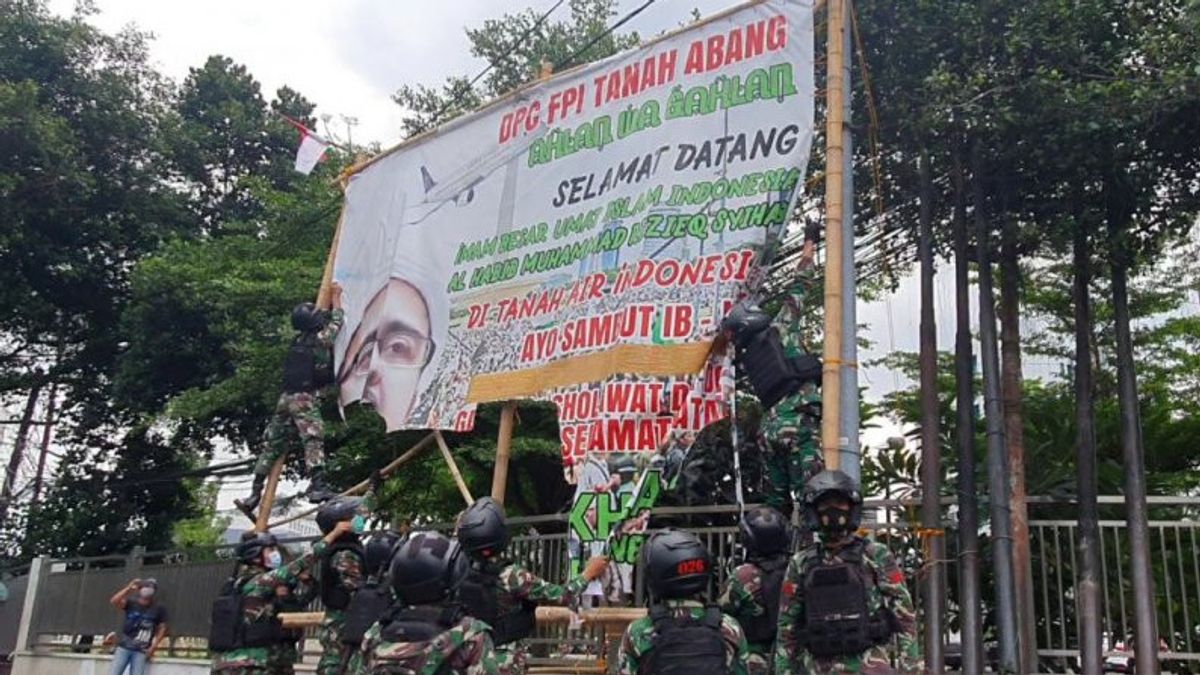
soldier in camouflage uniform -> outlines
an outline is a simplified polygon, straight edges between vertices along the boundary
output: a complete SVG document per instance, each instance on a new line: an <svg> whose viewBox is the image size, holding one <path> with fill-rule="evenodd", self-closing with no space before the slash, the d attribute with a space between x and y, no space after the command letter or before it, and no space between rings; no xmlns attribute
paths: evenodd
<svg viewBox="0 0 1200 675"><path fill-rule="evenodd" d="M763 431L766 448L766 470L771 489L767 491L764 502L790 517L793 505L807 480L823 470L823 461L817 441L821 422L821 397L816 383L806 382L797 393L782 400L765 413ZM783 303L772 324L779 332L785 355L791 359L805 354L802 336L802 316L804 304L816 281L816 269L813 261L816 235L813 227L806 229L806 236L796 276L784 295Z"/></svg>
<svg viewBox="0 0 1200 675"><path fill-rule="evenodd" d="M468 561L457 542L435 532L420 532L414 534L402 544L392 561L391 580L396 601L388 615L369 629L364 638L362 648L351 660L350 672L363 675L495 675L500 672L488 625L464 614L460 605L452 600L453 590L467 574Z"/></svg>
<svg viewBox="0 0 1200 675"><path fill-rule="evenodd" d="M479 499L459 516L456 534L458 541L470 558L470 570L458 590L458 597L469 614L491 626L501 672L506 675L524 673L527 667L527 649L523 639L532 634L535 624L535 611L538 604L572 605L582 594L589 582L603 574L608 562L604 556L597 556L588 561L582 574L563 585L549 583L518 563L507 563L500 559L510 539L503 508L488 496Z"/></svg>
<svg viewBox="0 0 1200 675"><path fill-rule="evenodd" d="M714 605L705 605L702 600L710 582L712 562L708 552L696 536L684 531L664 528L649 537L641 548L641 563L651 597L648 615L631 623L623 635L618 657L618 672L622 675L654 675L658 673L678 673L743 675L747 673L748 646L743 631L735 619L723 613Z"/></svg>
<svg viewBox="0 0 1200 675"><path fill-rule="evenodd" d="M304 612L316 597L318 593L316 581L308 570L297 575L295 586L276 586L276 605L279 612ZM280 649L271 652L267 670L268 675L294 675L296 665L303 657L305 636L302 628L286 629L287 641Z"/></svg>
<svg viewBox="0 0 1200 675"><path fill-rule="evenodd" d="M335 283L332 288L332 311L318 311L312 303L304 303L293 309L292 326L298 333L291 346L284 367L283 390L264 434L263 449L255 465L251 494L245 499L235 500L236 506L252 518L260 501L266 479L276 461L288 454L290 439L297 434L305 453L305 463L311 480L305 494L313 504L323 502L335 496L326 484L324 470L324 426L320 411L321 391L333 382L333 345L344 319L341 301L341 288Z"/></svg>
<svg viewBox="0 0 1200 675"><path fill-rule="evenodd" d="M241 561L234 584L237 593L244 597L242 621L249 625L263 626L277 621L281 586L295 588L301 574L310 571L325 547L350 529L350 522L338 524L323 540L314 544L312 551L283 566L281 554L273 536L263 533L242 542L237 549ZM283 635L280 628L278 639L271 645L238 647L227 651L214 653L212 673L223 675L265 675L270 672L272 664L282 669L290 657L287 653L294 649L294 643Z"/></svg>
<svg viewBox="0 0 1200 675"><path fill-rule="evenodd" d="M773 660L780 592L784 573L788 564L791 539L790 527L782 514L771 507L761 507L745 512L739 525L740 540L745 552L745 561L734 569L719 600L722 611L736 619L745 633L749 646L747 670L751 675L771 673Z"/></svg>
<svg viewBox="0 0 1200 675"><path fill-rule="evenodd" d="M916 674L923 668L916 632L915 610L901 570L886 546L855 534L861 518L862 499L853 480L840 471L825 471L810 480L805 490L804 515L821 539L798 552L791 560L784 579L780 605L775 665L777 675L791 674L816 675L852 673L866 675ZM898 669L893 668L888 647L895 640L898 646Z"/></svg>
<svg viewBox="0 0 1200 675"><path fill-rule="evenodd" d="M351 530L333 543L321 556L320 575L320 593L326 611L318 633L322 651L316 670L317 675L338 675L350 651L341 643L341 632L346 620L345 613L354 594L364 581L364 551L358 536L364 529L368 512L367 499L356 497L338 497L321 505L316 516L317 523L323 533L328 533L338 522L351 521Z"/></svg>

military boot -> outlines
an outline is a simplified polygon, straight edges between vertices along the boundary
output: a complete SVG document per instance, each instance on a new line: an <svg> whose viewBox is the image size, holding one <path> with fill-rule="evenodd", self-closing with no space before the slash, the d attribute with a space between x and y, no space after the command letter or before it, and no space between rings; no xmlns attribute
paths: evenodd
<svg viewBox="0 0 1200 675"><path fill-rule="evenodd" d="M304 494L310 503L319 504L329 500L338 495L326 483L323 465L310 468L310 482Z"/></svg>
<svg viewBox="0 0 1200 675"><path fill-rule="evenodd" d="M250 495L244 499L235 499L235 506L253 520L256 518L255 511L261 500L266 476L256 474L254 477Z"/></svg>

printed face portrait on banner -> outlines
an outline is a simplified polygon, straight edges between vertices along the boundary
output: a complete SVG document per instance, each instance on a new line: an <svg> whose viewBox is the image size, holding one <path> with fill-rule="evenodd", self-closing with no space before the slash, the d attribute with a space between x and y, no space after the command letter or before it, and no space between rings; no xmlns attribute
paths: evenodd
<svg viewBox="0 0 1200 675"><path fill-rule="evenodd" d="M670 446L727 415L729 364L711 350L720 322L732 305L758 289L768 260L792 217L812 142L814 81L811 1L768 0L531 86L374 160L350 177L333 275L342 287L347 320L335 347L340 403L362 402L378 410L389 430L419 428L469 430L480 402L531 399L551 401L558 407L565 476L574 482L590 459L618 454L663 455L662 471L670 470Z"/></svg>

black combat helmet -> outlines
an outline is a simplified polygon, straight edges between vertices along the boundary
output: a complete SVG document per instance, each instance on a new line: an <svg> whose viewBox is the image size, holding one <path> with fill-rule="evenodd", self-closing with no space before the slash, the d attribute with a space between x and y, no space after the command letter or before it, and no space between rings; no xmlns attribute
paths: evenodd
<svg viewBox="0 0 1200 675"><path fill-rule="evenodd" d="M730 312L721 322L721 330L729 333L735 345L742 346L752 336L766 329L772 321L771 317L756 304L743 301L734 306Z"/></svg>
<svg viewBox="0 0 1200 675"><path fill-rule="evenodd" d="M342 496L323 503L318 509L316 517L317 524L323 534L329 534L339 522L350 520L363 509L363 499L359 497Z"/></svg>
<svg viewBox="0 0 1200 675"><path fill-rule="evenodd" d="M262 556L264 549L279 546L275 537L272 533L256 533L240 542L236 549L236 556L241 562L251 565L262 565Z"/></svg>
<svg viewBox="0 0 1200 675"><path fill-rule="evenodd" d="M839 470L825 470L812 477L805 485L803 496L803 512L807 526L813 531L839 531L846 533L855 531L861 522L863 499L854 480ZM840 523L823 523L818 508L822 500L831 495L839 495L850 501L850 509L845 521Z"/></svg>
<svg viewBox="0 0 1200 675"><path fill-rule="evenodd" d="M460 515L456 531L456 535L462 547L473 556L488 558L498 555L506 548L509 540L509 532L503 507L489 497L480 497Z"/></svg>
<svg viewBox="0 0 1200 675"><path fill-rule="evenodd" d="M449 597L469 571L469 563L457 541L436 532L417 532L403 542L393 558L391 566L391 576L392 588L400 602L409 605L424 605L437 603Z"/></svg>
<svg viewBox="0 0 1200 675"><path fill-rule="evenodd" d="M386 531L373 534L367 540L364 547L364 555L365 575L373 577L377 577L388 569L397 546L401 540L400 536L393 532Z"/></svg>
<svg viewBox="0 0 1200 675"><path fill-rule="evenodd" d="M294 329L301 332L308 332L318 330L324 326L325 320L323 312L317 309L313 303L309 302L305 302L294 307L291 317L291 322Z"/></svg>
<svg viewBox="0 0 1200 675"><path fill-rule="evenodd" d="M654 534L646 540L641 549L641 553L648 586L654 600L689 598L706 590L711 574L711 559L708 551L697 537L689 532L667 528Z"/></svg>
<svg viewBox="0 0 1200 675"><path fill-rule="evenodd" d="M739 531L740 539L749 557L764 557L786 552L790 544L790 527L782 513L772 507L762 506L747 511L742 517L739 523Z"/></svg>

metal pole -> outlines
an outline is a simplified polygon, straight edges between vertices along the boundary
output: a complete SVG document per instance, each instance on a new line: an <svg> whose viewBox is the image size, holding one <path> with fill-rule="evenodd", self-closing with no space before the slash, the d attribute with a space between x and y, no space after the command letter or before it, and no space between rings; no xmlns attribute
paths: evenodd
<svg viewBox="0 0 1200 675"><path fill-rule="evenodd" d="M1142 444L1139 405L1129 316L1126 263L1121 257L1124 253L1118 248L1113 261L1112 293L1116 327L1118 390L1121 423L1120 427L1125 479L1126 518L1130 549L1132 591L1134 604L1135 652L1138 675L1158 675L1160 668L1157 656L1158 649L1154 581L1152 576L1146 495L1145 464Z"/></svg>
<svg viewBox="0 0 1200 675"><path fill-rule="evenodd" d="M922 151L919 158L920 192L919 237L920 281L920 345L919 358L921 441L921 519L926 538L923 592L924 639L926 665L928 672L941 673L945 667L942 637L944 610L944 569L941 561L945 558L944 536L931 536L941 528L940 497L941 472L940 459L939 404L937 386L937 339L934 306L933 211L933 194L930 160L927 152Z"/></svg>
<svg viewBox="0 0 1200 675"><path fill-rule="evenodd" d="M1026 494L1020 337L1019 270L1016 220L1006 216L1002 229L1000 314L1002 363L1001 368L1002 405L1011 484L1009 510L1011 519L1018 626L1020 631L1019 655L1022 672L1036 672L1036 620Z"/></svg>
<svg viewBox="0 0 1200 675"><path fill-rule="evenodd" d="M993 559L995 570L996 601L1001 671L1018 672L1018 631L1014 602L1014 578L1011 531L1008 507L1009 495L1007 457L1002 424L996 320L990 254L990 231L985 213L982 184L984 174L980 149L977 144L974 149L973 184L975 207L977 258L979 269L979 313L981 352L987 432L990 522Z"/></svg>
<svg viewBox="0 0 1200 675"><path fill-rule="evenodd" d="M841 397L840 392L843 337L843 221L844 199L843 189L845 150L843 143L844 90L844 42L842 38L845 20L845 2L835 0L828 3L826 148L825 206L826 214L826 252L822 397L824 401L821 434L821 446L826 468L839 469L841 465Z"/></svg>
<svg viewBox="0 0 1200 675"><path fill-rule="evenodd" d="M962 669L964 673L983 673L982 626L979 575L978 509L976 483L974 393L973 389L974 365L970 318L968 241L965 188L960 156L956 153L954 157L953 177L955 194L954 229L956 312L955 372L957 389L956 400L957 417L958 481L959 600L962 653Z"/></svg>
<svg viewBox="0 0 1200 675"><path fill-rule="evenodd" d="M839 439L841 459L841 469L857 482L861 480L859 433L860 416L857 355L856 285L853 159L852 116L852 71L853 61L852 38L852 22L844 19L842 28L844 58L843 63L843 85L845 89L842 135L844 149L843 172L843 253L842 261L843 305L843 353L840 377L841 418Z"/></svg>
<svg viewBox="0 0 1200 675"><path fill-rule="evenodd" d="M1094 391L1090 344L1092 319L1089 302L1090 262L1087 233L1082 224L1076 221L1073 248L1074 263L1075 385L1077 428L1077 472L1079 508L1078 569L1077 626L1083 675L1101 675L1103 670L1101 617L1102 613L1101 586L1101 545L1098 521L1098 483L1094 405L1093 401Z"/></svg>

